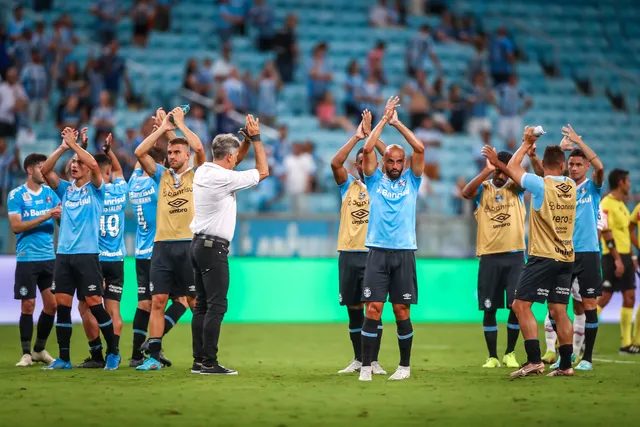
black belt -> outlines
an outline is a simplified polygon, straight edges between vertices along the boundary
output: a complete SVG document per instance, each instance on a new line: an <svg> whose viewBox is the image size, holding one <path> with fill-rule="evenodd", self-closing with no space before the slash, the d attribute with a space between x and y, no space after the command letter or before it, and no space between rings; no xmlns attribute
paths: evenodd
<svg viewBox="0 0 640 427"><path fill-rule="evenodd" d="M229 245L229 241L223 238L217 236L209 235L201 233L194 234L194 238L204 240L210 241L222 244L228 247Z"/></svg>

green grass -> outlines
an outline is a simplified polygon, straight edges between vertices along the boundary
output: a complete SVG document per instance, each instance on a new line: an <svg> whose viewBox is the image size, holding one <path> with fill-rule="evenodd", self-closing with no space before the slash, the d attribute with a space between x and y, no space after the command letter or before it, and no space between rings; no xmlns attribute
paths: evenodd
<svg viewBox="0 0 640 427"><path fill-rule="evenodd" d="M614 324L601 327L596 358L628 363L596 362L596 370L569 378L528 378L512 381L508 379L509 368L486 370L479 367L486 358L480 325L458 324L417 324L413 350L412 378L403 382L388 382L385 377L375 377L372 383L360 383L355 376L339 376L334 373L344 367L351 357L345 325L228 324L223 327L220 361L240 371L238 377L206 377L189 374L191 350L189 325L180 324L165 340L165 353L174 360L174 366L159 372L136 372L126 366L112 373L99 370L43 371L37 367L18 369L13 366L20 356L18 335L16 326L0 326L0 426L104 426L115 427L138 426L207 426L258 425L262 426L483 425L592 425L636 425L639 416L640 358L617 356L619 330ZM398 360L394 325L389 324L384 333L381 363L391 374ZM73 334L72 357L75 363L84 358L87 346L81 329L76 327ZM130 354L131 326L127 324L122 344L125 360ZM50 339L49 349L56 354L55 333ZM499 342L504 346L505 332L501 324ZM519 343L519 359L524 357Z"/></svg>

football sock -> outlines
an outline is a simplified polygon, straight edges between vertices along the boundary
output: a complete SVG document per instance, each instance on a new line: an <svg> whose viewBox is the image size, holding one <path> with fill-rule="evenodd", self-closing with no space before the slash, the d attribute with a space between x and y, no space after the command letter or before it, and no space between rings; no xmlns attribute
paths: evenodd
<svg viewBox="0 0 640 427"><path fill-rule="evenodd" d="M133 345L132 354L131 358L138 360L144 358L140 348L146 338L150 314L149 312L141 309L137 308L134 316L133 325Z"/></svg>
<svg viewBox="0 0 640 427"><path fill-rule="evenodd" d="M167 334L175 325L181 317L186 311L186 307L180 303L174 302L165 312L164 319L165 317L165 324L164 329L163 336Z"/></svg>
<svg viewBox="0 0 640 427"><path fill-rule="evenodd" d="M71 307L59 305L57 311L56 332L59 349L59 358L65 361L70 361L70 341L72 333L71 311Z"/></svg>
<svg viewBox="0 0 640 427"><path fill-rule="evenodd" d="M399 365L406 367L410 366L410 361L412 342L414 334L412 324L410 319L406 319L395 322L397 323L397 329L398 343L400 354L400 360Z"/></svg>
<svg viewBox="0 0 640 427"><path fill-rule="evenodd" d="M637 346L640 346L640 307L639 307L636 313L634 328L633 344Z"/></svg>
<svg viewBox="0 0 640 427"><path fill-rule="evenodd" d="M497 330L498 332L496 317L496 311L490 310L492 311L486 310L484 311L483 324L484 336L488 352L490 357L497 358Z"/></svg>
<svg viewBox="0 0 640 427"><path fill-rule="evenodd" d="M574 331L573 336L573 350L578 354L581 349L585 339L585 327L586 315L584 314L579 315L577 313L574 317L573 328Z"/></svg>
<svg viewBox="0 0 640 427"><path fill-rule="evenodd" d="M571 358L573 350L572 344L565 344L559 346L560 363L559 369L564 370L571 368L571 364L572 362Z"/></svg>
<svg viewBox="0 0 640 427"><path fill-rule="evenodd" d="M383 327L382 322L380 319L377 327L378 329L378 334L376 346L374 352L373 359L371 360L375 361L378 361L380 348L381 344L381 341L383 333Z"/></svg>
<svg viewBox="0 0 640 427"><path fill-rule="evenodd" d="M361 345L362 347L361 333L364 320L364 313L363 309L352 309L348 308L349 324L349 334L353 349L354 355L354 360L362 361L362 356Z"/></svg>
<svg viewBox="0 0 640 427"><path fill-rule="evenodd" d="M592 355L598 330L598 321L597 310L586 310L585 313L586 320L585 323L585 350L582 359L591 362L592 360Z"/></svg>
<svg viewBox="0 0 640 427"><path fill-rule="evenodd" d="M95 318L105 340L107 346L106 350L107 354L119 354L117 339L116 341L112 320L102 304L97 304L90 307L91 312Z"/></svg>
<svg viewBox="0 0 640 427"><path fill-rule="evenodd" d="M527 355L527 359L529 363L541 363L541 357L539 341L538 339L530 339L524 341L524 344Z"/></svg>
<svg viewBox="0 0 640 427"><path fill-rule="evenodd" d="M21 313L19 320L20 342L21 340L22 354L30 354L31 350L31 343L33 332L33 315Z"/></svg>
<svg viewBox="0 0 640 427"><path fill-rule="evenodd" d="M623 307L622 306L620 314L620 321L621 343L621 347L626 347L631 345L632 341L631 336L632 331L633 308Z"/></svg>
<svg viewBox="0 0 640 427"><path fill-rule="evenodd" d="M515 348L520 332L520 328L516 314L510 309L507 325L507 347L505 353L506 354L513 352Z"/></svg>
<svg viewBox="0 0 640 427"><path fill-rule="evenodd" d="M372 319L365 317L362 327L361 336L362 366L370 366L371 364L377 340L378 330L377 328L378 324L378 320Z"/></svg>
<svg viewBox="0 0 640 427"><path fill-rule="evenodd" d="M36 341L34 347L34 352L39 352L45 349L46 343L49 336L53 327L54 321L54 315L46 314L43 310L39 317L37 325L37 332Z"/></svg>
<svg viewBox="0 0 640 427"><path fill-rule="evenodd" d="M160 337L149 338L149 350L150 356L157 360L159 360L162 346L162 338Z"/></svg>
<svg viewBox="0 0 640 427"><path fill-rule="evenodd" d="M103 352L102 353L103 348L102 343L100 336L98 336L98 337L88 342L89 346L89 351L91 355L91 358L96 361L104 361Z"/></svg>
<svg viewBox="0 0 640 427"><path fill-rule="evenodd" d="M549 314L547 311L547 315L545 319L544 326L545 333L546 351L556 352L556 343L557 335L555 331L555 327L552 323L552 319L551 319Z"/></svg>

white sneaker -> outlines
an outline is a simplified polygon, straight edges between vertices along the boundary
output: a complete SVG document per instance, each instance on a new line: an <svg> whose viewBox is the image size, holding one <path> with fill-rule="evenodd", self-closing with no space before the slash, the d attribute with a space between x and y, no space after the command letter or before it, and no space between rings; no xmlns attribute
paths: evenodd
<svg viewBox="0 0 640 427"><path fill-rule="evenodd" d="M25 367L32 366L33 364L32 358L30 354L23 354L23 355L19 361L20 362L17 362L15 366L20 367Z"/></svg>
<svg viewBox="0 0 640 427"><path fill-rule="evenodd" d="M353 359L347 367L337 372L339 374L353 373L359 371L362 366L362 364L360 361Z"/></svg>
<svg viewBox="0 0 640 427"><path fill-rule="evenodd" d="M389 380L402 380L410 378L410 367L398 366L397 370L389 377Z"/></svg>
<svg viewBox="0 0 640 427"><path fill-rule="evenodd" d="M379 363L378 361L373 361L371 364L372 369L372 373L375 375L386 375L387 373L382 367Z"/></svg>
<svg viewBox="0 0 640 427"><path fill-rule="evenodd" d="M55 359L45 350L43 350L39 352L32 352L31 358L32 357L32 362L41 362L48 365L52 363Z"/></svg>
<svg viewBox="0 0 640 427"><path fill-rule="evenodd" d="M360 370L359 381L372 381L372 367L370 366L362 366Z"/></svg>

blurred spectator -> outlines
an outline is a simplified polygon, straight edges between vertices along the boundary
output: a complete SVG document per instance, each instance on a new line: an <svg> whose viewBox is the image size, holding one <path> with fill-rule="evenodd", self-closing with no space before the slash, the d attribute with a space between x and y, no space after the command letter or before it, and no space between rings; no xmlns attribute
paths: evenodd
<svg viewBox="0 0 640 427"><path fill-rule="evenodd" d="M205 110L200 104L193 104L189 113L185 118L185 124L198 136L205 147L209 146L212 140L211 134L207 123ZM207 153L208 156L211 153Z"/></svg>
<svg viewBox="0 0 640 427"><path fill-rule="evenodd" d="M105 135L113 131L115 124L115 114L109 92L105 91L100 93L98 106L93 110L91 118L91 124L95 131L95 136L94 143L97 149L100 149L103 141L99 135L104 134Z"/></svg>
<svg viewBox="0 0 640 427"><path fill-rule="evenodd" d="M407 24L406 18L407 16L407 0L395 0L394 7L395 13L397 17L397 24L402 26L406 26Z"/></svg>
<svg viewBox="0 0 640 427"><path fill-rule="evenodd" d="M284 83L289 83L293 81L295 72L295 66L297 62L298 52L296 31L297 25L297 15L290 14L286 17L284 26L276 33L273 44L274 50L276 54L276 64L280 77Z"/></svg>
<svg viewBox="0 0 640 427"><path fill-rule="evenodd" d="M249 102L248 89L246 83L241 79L239 71L235 67L232 68L228 78L222 83L222 88L228 101L230 102L234 109L242 113L248 112L249 108Z"/></svg>
<svg viewBox="0 0 640 427"><path fill-rule="evenodd" d="M495 98L492 91L487 85L486 75L482 73L477 73L473 80L473 86L471 95L468 99L469 103L469 115L468 132L472 135L479 136L482 131L491 131L491 122L488 116L489 105L495 102Z"/></svg>
<svg viewBox="0 0 640 427"><path fill-rule="evenodd" d="M442 146L443 134L435 125L435 123L431 116L427 115L423 118L421 125L414 131L415 135L425 146L425 174L432 180L439 180L439 173L440 147Z"/></svg>
<svg viewBox="0 0 640 427"><path fill-rule="evenodd" d="M38 50L44 63L50 65L54 59L50 55L51 52L50 47L52 41L50 35L46 31L46 27L44 21L41 20L36 22L34 31L31 37L31 48Z"/></svg>
<svg viewBox="0 0 640 427"><path fill-rule="evenodd" d="M471 213L472 209L470 204L471 200L465 199L462 195L462 190L465 186L467 181L464 176L459 176L456 181L455 185L452 192L452 204L453 210L455 215L467 215Z"/></svg>
<svg viewBox="0 0 640 427"><path fill-rule="evenodd" d="M96 0L91 8L91 13L95 15L97 19L96 22L97 37L99 42L104 45L110 43L115 37L118 22L123 15L123 11L120 9L119 0Z"/></svg>
<svg viewBox="0 0 640 427"><path fill-rule="evenodd" d="M278 92L282 85L276 69L275 65L272 61L268 61L263 68L257 83L257 110L261 121L265 124L271 126L275 123L275 119L277 114L277 106Z"/></svg>
<svg viewBox="0 0 640 427"><path fill-rule="evenodd" d="M520 139L523 131L523 121L522 117L526 111L532 104L532 99L519 87L517 75L512 74L509 78L507 83L501 85L496 89L497 95L497 105L499 114L498 129L498 135L502 138L509 144L515 143L515 141Z"/></svg>
<svg viewBox="0 0 640 427"><path fill-rule="evenodd" d="M414 74L414 77L409 80L402 89L401 95L408 98L408 102L402 101L406 106L409 116L410 127L414 129L418 127L422 121L424 115L428 113L430 109L430 105L429 100L432 94L432 89L429 84L426 71L422 69L417 69Z"/></svg>
<svg viewBox="0 0 640 427"><path fill-rule="evenodd" d="M450 11L446 10L441 15L440 23L435 32L436 39L441 42L446 42L454 40L456 37L455 21L455 17Z"/></svg>
<svg viewBox="0 0 640 427"><path fill-rule="evenodd" d="M327 91L317 104L316 109L316 116L318 119L321 127L329 129L336 129L341 128L346 132L350 133L355 131L355 126L351 123L347 117L338 115L336 109L336 104L331 92Z"/></svg>
<svg viewBox="0 0 640 427"><path fill-rule="evenodd" d="M137 160L134 154L135 149L139 143L138 137L139 137L138 131L134 128L127 128L125 132L125 137L118 145L118 146L114 151L120 162L125 176L130 176L135 167Z"/></svg>
<svg viewBox="0 0 640 427"><path fill-rule="evenodd" d="M360 106L360 110L368 109L372 113L373 121L377 120L380 116L380 108L384 100L382 94L382 86L374 74L369 74L363 84L359 94Z"/></svg>
<svg viewBox="0 0 640 427"><path fill-rule="evenodd" d="M444 93L444 79L442 76L438 76L434 81L431 92L430 101L431 110L434 122L438 128L447 133L452 133L453 129L448 121L448 113L449 105L448 100Z"/></svg>
<svg viewBox="0 0 640 427"><path fill-rule="evenodd" d="M7 28L7 33L11 41L15 41L23 34L25 30L29 28L28 22L24 16L24 8L19 4L14 7L13 12L11 18L9 18Z"/></svg>
<svg viewBox="0 0 640 427"><path fill-rule="evenodd" d="M171 17L171 9L174 4L177 0L156 0L156 10L154 24L155 22L155 29L162 32L168 31L170 29Z"/></svg>
<svg viewBox="0 0 640 427"><path fill-rule="evenodd" d="M12 176L20 169L19 160L19 154L17 148L13 151L9 150L9 147L4 137L0 136L0 206L4 206L8 190L12 188Z"/></svg>
<svg viewBox="0 0 640 427"><path fill-rule="evenodd" d="M496 32L490 43L489 50L489 62L491 75L494 85L497 86L508 81L510 75L514 72L515 54L515 46L508 36L506 28L500 27Z"/></svg>
<svg viewBox="0 0 640 427"><path fill-rule="evenodd" d="M347 74L344 87L345 91L344 107L346 116L352 120L359 120L361 116L360 101L360 94L364 82L360 72L360 68L357 60L351 60L347 68Z"/></svg>
<svg viewBox="0 0 640 427"><path fill-rule="evenodd" d="M128 85L126 74L126 67L125 60L118 54L119 46L117 40L112 40L106 47L103 54L98 60L98 70L100 70L102 74L105 90L109 91L113 98L117 98L120 93L122 82L124 81L125 85Z"/></svg>
<svg viewBox="0 0 640 427"><path fill-rule="evenodd" d="M75 35L73 27L73 22L69 14L62 14L54 23L54 31L52 36L51 45L53 48L55 57L54 59L56 70L59 70L66 61L69 55L73 50L79 39Z"/></svg>
<svg viewBox="0 0 640 427"><path fill-rule="evenodd" d="M47 100L49 87L48 82L48 75L42 62L40 51L33 48L31 62L26 65L22 70L20 78L29 99L28 116L31 124L40 122L46 120L48 109L48 104Z"/></svg>
<svg viewBox="0 0 640 427"><path fill-rule="evenodd" d="M87 118L84 111L81 109L78 95L73 94L62 100L58 108L57 117L57 126L60 131L66 127L70 127L75 129L79 128L81 124L87 121Z"/></svg>
<svg viewBox="0 0 640 427"><path fill-rule="evenodd" d="M219 36L222 42L226 42L229 41L234 32L236 27L243 25L243 17L238 9L228 0L218 0L218 6L216 18L216 28Z"/></svg>
<svg viewBox="0 0 640 427"><path fill-rule="evenodd" d="M149 33L153 27L153 23L155 18L156 9L155 6L151 0L136 0L136 1L131 11L131 18L133 22L133 37L132 39L134 44L141 47L145 47L147 43Z"/></svg>
<svg viewBox="0 0 640 427"><path fill-rule="evenodd" d="M433 40L431 34L431 28L427 25L423 25L418 32L409 40L405 57L408 74L413 75L417 69L435 69L439 71L441 70L441 65L438 57L433 49ZM427 58L431 59L431 65L426 65Z"/></svg>
<svg viewBox="0 0 640 427"><path fill-rule="evenodd" d="M203 61L202 66L197 67L196 81L198 86L198 92L204 96L208 96L212 93L214 86L214 76L212 70L212 65L213 63L211 57L206 57Z"/></svg>
<svg viewBox="0 0 640 427"><path fill-rule="evenodd" d="M20 121L19 115L25 112L28 104L28 99L25 91L18 77L18 70L14 67L10 67L6 73L6 80L0 84L0 137L13 137L16 135L17 127Z"/></svg>
<svg viewBox="0 0 640 427"><path fill-rule="evenodd" d="M99 103L100 93L105 89L103 73L97 68L99 67L98 60L94 58L88 58L85 67L84 74L80 83L79 81L81 90L88 87L89 93L83 97L89 96L82 101L91 108ZM72 82L72 86L75 86L76 81Z"/></svg>
<svg viewBox="0 0 640 427"><path fill-rule="evenodd" d="M458 24L456 34L456 38L460 41L466 43L473 43L477 38L479 33L474 17L470 14L466 14L458 18Z"/></svg>
<svg viewBox="0 0 640 427"><path fill-rule="evenodd" d="M8 46L8 38L5 27L0 22L0 79L5 76L6 70L10 67L11 63L11 58L9 57Z"/></svg>
<svg viewBox="0 0 640 427"><path fill-rule="evenodd" d="M31 31L27 28L25 28L22 33L17 36L15 41L10 45L9 52L10 55L13 59L13 65L19 69L20 69L30 60L31 44Z"/></svg>
<svg viewBox="0 0 640 427"><path fill-rule="evenodd" d="M33 0L33 7L34 11L38 12L47 11L51 10L51 9L53 5L53 0Z"/></svg>
<svg viewBox="0 0 640 427"><path fill-rule="evenodd" d="M484 130L479 133L480 139L478 140L479 144L475 148L473 154L473 158L477 168L477 172L481 171L485 167L487 160L482 154L482 146L489 145L493 146L492 141L491 132L488 130Z"/></svg>
<svg viewBox="0 0 640 427"><path fill-rule="evenodd" d="M459 85L455 84L451 84L449 87L448 100L449 118L449 122L454 132L459 133L466 131L467 113L467 100L464 96Z"/></svg>
<svg viewBox="0 0 640 427"><path fill-rule="evenodd" d="M283 164L284 168L284 187L286 195L297 195L311 192L314 184L314 178L317 168L314 162L312 154L308 152L307 147L303 144L297 143L293 145L291 153L285 157Z"/></svg>
<svg viewBox="0 0 640 427"><path fill-rule="evenodd" d="M224 89L220 88L216 94L214 102L214 108L216 120L216 134L225 133L235 133L239 127L235 121L230 117L230 113L234 108L233 104L229 100Z"/></svg>
<svg viewBox="0 0 640 427"><path fill-rule="evenodd" d="M273 205L281 196L282 187L279 180L274 174L273 166L270 163L269 168L269 176L260 182L260 187L256 192L252 192L251 194L254 200L258 212L267 212L271 211Z"/></svg>
<svg viewBox="0 0 640 427"><path fill-rule="evenodd" d="M307 81L308 93L310 104L310 110L314 111L317 104L328 90L331 84L333 77L326 56L328 48L327 44L324 42L320 42L314 46L312 53L312 57L307 67Z"/></svg>
<svg viewBox="0 0 640 427"><path fill-rule="evenodd" d="M86 79L81 74L77 62L73 61L67 63L58 81L57 86L61 93L62 97L67 97L72 94L78 94Z"/></svg>
<svg viewBox="0 0 640 427"><path fill-rule="evenodd" d="M184 76L183 83L182 87L189 90L200 93L200 87L198 83L198 61L194 58L189 58L186 63Z"/></svg>
<svg viewBox="0 0 640 427"><path fill-rule="evenodd" d="M233 68L233 65L231 61L232 49L230 43L225 43L222 47L221 56L213 63L212 68L212 73L214 78L224 80L230 73Z"/></svg>
<svg viewBox="0 0 640 427"><path fill-rule="evenodd" d="M482 37L477 37L473 43L474 49L474 53L467 66L466 74L468 81L473 83L475 76L480 73L487 75L489 71L488 66L488 57L486 49L486 38Z"/></svg>
<svg viewBox="0 0 640 427"><path fill-rule="evenodd" d="M254 4L249 11L249 21L257 30L257 48L261 51L267 51L272 49L275 32L274 24L275 18L274 8L268 4L265 0L254 0Z"/></svg>
<svg viewBox="0 0 640 427"><path fill-rule="evenodd" d="M385 45L384 41L379 40L376 44L374 48L370 51L367 58L368 60L368 73L374 75L378 81L384 85L386 82L383 63L385 51Z"/></svg>
<svg viewBox="0 0 640 427"><path fill-rule="evenodd" d="M387 27L397 25L399 20L398 15L395 9L389 6L386 0L379 0L376 4L370 8L369 13L369 22L371 26L376 27Z"/></svg>

